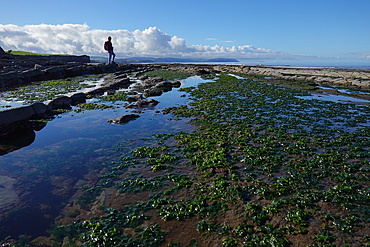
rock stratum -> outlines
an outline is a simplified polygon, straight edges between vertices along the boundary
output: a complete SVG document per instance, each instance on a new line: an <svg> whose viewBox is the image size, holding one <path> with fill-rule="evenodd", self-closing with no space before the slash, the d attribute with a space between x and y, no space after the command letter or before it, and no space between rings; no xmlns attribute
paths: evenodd
<svg viewBox="0 0 370 247"><path fill-rule="evenodd" d="M332 67L288 67L290 66L283 67L279 66L245 65L176 65L172 64L167 66L168 69L192 72L192 71L196 71L199 73L237 73L257 75L279 78L286 80L305 81L311 81L311 82L328 84L339 85L351 87L370 88L370 69L344 69Z"/></svg>

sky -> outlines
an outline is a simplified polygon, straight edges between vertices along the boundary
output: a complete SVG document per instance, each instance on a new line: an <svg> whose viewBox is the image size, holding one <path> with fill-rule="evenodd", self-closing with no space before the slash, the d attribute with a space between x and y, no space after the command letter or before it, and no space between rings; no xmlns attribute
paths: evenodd
<svg viewBox="0 0 370 247"><path fill-rule="evenodd" d="M111 35L115 53L121 58L135 56L168 57L218 58L216 57L256 60L342 60L348 63L361 61L370 64L370 0L226 0L189 0L185 1L171 0L137 0L133 1L115 0L0 0L1 11L0 20L0 46L5 50L20 50L42 53L86 55L107 55L102 46L107 37Z"/></svg>

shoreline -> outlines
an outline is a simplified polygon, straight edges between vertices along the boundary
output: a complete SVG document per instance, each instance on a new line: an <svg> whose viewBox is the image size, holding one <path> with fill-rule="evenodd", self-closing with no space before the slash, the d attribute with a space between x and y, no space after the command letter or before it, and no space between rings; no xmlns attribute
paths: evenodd
<svg viewBox="0 0 370 247"><path fill-rule="evenodd" d="M335 84L343 86L353 86L363 88L370 88L370 68L352 68L332 66L305 66L283 65L250 65L239 63L195 63L119 63L115 64L97 63L92 63L89 56L40 56L18 55L7 55L0 56L0 91L5 88L11 87L15 87L37 81L60 79L90 74L98 74L111 73L124 70L134 70L140 67L146 66L158 68L176 70L174 69L198 71L204 70L210 73L226 73L230 72L237 73L253 74L291 80L312 81L318 83L324 83Z"/></svg>
<svg viewBox="0 0 370 247"><path fill-rule="evenodd" d="M361 89L366 91L370 89L370 70L343 69L326 67L315 68L311 67L292 67L278 66L248 65L226 65L204 64L157 63L151 64L112 64L72 62L51 62L45 58L46 63L42 65L34 64L33 68L29 68L35 62L31 59L25 65L24 61L18 60L19 64L9 66L0 72L0 91L11 88L11 89L34 82L55 79L64 79L83 75L94 74L116 73L119 78L121 74L126 74L134 72L141 73L152 70L159 69L183 72L196 75L213 74L225 74L229 73L249 75L261 78L273 78L279 81L279 85L285 86L293 81L303 85L304 84L314 87L319 84L323 84L331 86L339 86L354 89ZM0 135L12 133L18 129L18 125L22 126L35 116L41 116L60 108L70 107L75 98L86 98L88 94L78 94L70 97L65 96L54 99L47 105L41 103L9 109L0 110L0 116L3 116L0 125L2 129ZM97 89L98 92L106 90L106 88ZM114 83L121 84L121 79ZM61 105L56 108L56 104ZM26 124L27 129L30 127Z"/></svg>

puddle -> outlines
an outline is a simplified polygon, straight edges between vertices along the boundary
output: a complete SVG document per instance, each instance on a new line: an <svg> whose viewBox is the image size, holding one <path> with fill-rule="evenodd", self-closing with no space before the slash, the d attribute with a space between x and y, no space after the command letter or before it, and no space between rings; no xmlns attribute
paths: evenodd
<svg viewBox="0 0 370 247"><path fill-rule="evenodd" d="M339 103L356 103L369 104L370 100L367 99L369 94L370 96L370 92L361 91L355 90L350 90L341 88L318 86L318 88L322 89L324 93L311 93L311 95L307 96L298 96L298 98L303 99L310 100L314 99L316 100L329 101ZM365 97L355 97L355 95L360 96L367 96Z"/></svg>
<svg viewBox="0 0 370 247"><path fill-rule="evenodd" d="M335 88L320 86L318 86L318 88L326 90L335 90L341 93L346 94L361 94L370 95L370 92L366 92L362 91L351 90L340 88Z"/></svg>

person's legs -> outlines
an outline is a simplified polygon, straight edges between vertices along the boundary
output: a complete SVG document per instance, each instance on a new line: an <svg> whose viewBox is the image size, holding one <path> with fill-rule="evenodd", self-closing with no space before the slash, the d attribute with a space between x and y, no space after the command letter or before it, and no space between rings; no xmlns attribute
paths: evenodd
<svg viewBox="0 0 370 247"><path fill-rule="evenodd" d="M116 56L114 52L112 51L114 50L110 50L108 51L109 55L108 63L111 63L111 61L114 62L115 56Z"/></svg>
<svg viewBox="0 0 370 247"><path fill-rule="evenodd" d="M112 58L112 62L114 62L115 56L116 56L114 52L112 50L111 52L113 57Z"/></svg>
<svg viewBox="0 0 370 247"><path fill-rule="evenodd" d="M112 53L113 52L109 50L108 52L109 56L108 61L109 65L111 63Z"/></svg>

